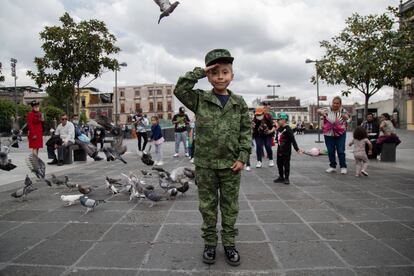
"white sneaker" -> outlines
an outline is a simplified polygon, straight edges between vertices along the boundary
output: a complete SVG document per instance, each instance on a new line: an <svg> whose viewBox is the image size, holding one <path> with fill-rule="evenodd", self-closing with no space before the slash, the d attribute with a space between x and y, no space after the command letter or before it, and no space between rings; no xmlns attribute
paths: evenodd
<svg viewBox="0 0 414 276"><path fill-rule="evenodd" d="M336 172L336 169L331 167L329 167L326 171L327 173L331 173Z"/></svg>
<svg viewBox="0 0 414 276"><path fill-rule="evenodd" d="M271 160L269 162L269 167L273 167L274 166L274 162L275 161Z"/></svg>
<svg viewBox="0 0 414 276"><path fill-rule="evenodd" d="M176 153L172 156L175 157L179 157L179 155L180 154Z"/></svg>
<svg viewBox="0 0 414 276"><path fill-rule="evenodd" d="M161 161L160 161L156 163L158 166L161 166L165 164Z"/></svg>
<svg viewBox="0 0 414 276"><path fill-rule="evenodd" d="M246 171L250 171L251 170L250 166L246 166L245 169Z"/></svg>
<svg viewBox="0 0 414 276"><path fill-rule="evenodd" d="M262 166L262 162L260 161L258 161L256 165L256 168L261 168Z"/></svg>
<svg viewBox="0 0 414 276"><path fill-rule="evenodd" d="M190 163L194 163L194 158L191 158L190 161Z"/></svg>
<svg viewBox="0 0 414 276"><path fill-rule="evenodd" d="M361 172L364 176L368 176L368 174L365 170L361 170Z"/></svg>
<svg viewBox="0 0 414 276"><path fill-rule="evenodd" d="M345 174L343 175L347 174L347 168L341 168L341 174Z"/></svg>
<svg viewBox="0 0 414 276"><path fill-rule="evenodd" d="M189 157L189 153L185 153L185 156L188 157Z"/></svg>

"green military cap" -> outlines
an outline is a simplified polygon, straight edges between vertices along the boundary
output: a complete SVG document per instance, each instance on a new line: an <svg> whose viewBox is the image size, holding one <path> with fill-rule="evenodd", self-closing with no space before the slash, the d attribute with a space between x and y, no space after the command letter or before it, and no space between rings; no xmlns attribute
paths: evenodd
<svg viewBox="0 0 414 276"><path fill-rule="evenodd" d="M284 120L288 121L289 119L288 113L287 115L285 112L282 112L278 114L277 119L278 120Z"/></svg>
<svg viewBox="0 0 414 276"><path fill-rule="evenodd" d="M234 57L232 57L229 51L225 49L214 49L206 54L205 58L205 62L206 66L208 66L221 62L233 64Z"/></svg>

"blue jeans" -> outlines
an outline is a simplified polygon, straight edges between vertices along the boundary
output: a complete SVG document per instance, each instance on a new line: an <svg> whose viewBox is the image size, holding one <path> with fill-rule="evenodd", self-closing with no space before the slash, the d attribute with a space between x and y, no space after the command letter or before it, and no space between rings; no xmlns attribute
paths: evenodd
<svg viewBox="0 0 414 276"><path fill-rule="evenodd" d="M185 153L188 153L187 141L187 137L188 137L187 131L182 131L184 132L175 132L175 153L179 154L179 147L181 142L183 142Z"/></svg>
<svg viewBox="0 0 414 276"><path fill-rule="evenodd" d="M262 161L263 150L263 146L265 147L269 160L273 160L272 143L272 136L257 136L256 138L255 136L257 161Z"/></svg>
<svg viewBox="0 0 414 276"><path fill-rule="evenodd" d="M324 136L325 142L328 152L329 159L330 163L330 167L335 168L336 168L337 164L336 159L336 152L339 160L340 168L347 168L345 155L346 133L345 133L340 136L336 137L330 136Z"/></svg>

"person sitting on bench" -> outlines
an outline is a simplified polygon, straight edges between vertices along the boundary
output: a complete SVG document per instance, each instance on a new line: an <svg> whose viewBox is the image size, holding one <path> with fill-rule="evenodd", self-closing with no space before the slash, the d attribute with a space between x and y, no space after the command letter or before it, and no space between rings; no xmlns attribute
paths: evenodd
<svg viewBox="0 0 414 276"><path fill-rule="evenodd" d="M366 117L366 121L365 121L360 125L367 131L368 137L368 139L371 143L373 147L372 152L372 156L368 155L369 148L367 144L366 149L366 150L368 157L376 158L377 154L376 150L375 149L376 142L379 136L380 128L379 130L379 125L376 118L375 119L373 113L368 113Z"/></svg>
<svg viewBox="0 0 414 276"><path fill-rule="evenodd" d="M68 117L65 113L61 117L61 123L57 127L54 133L55 137L51 143L47 142L47 150L49 159L54 159L50 162L47 163L50 165L57 164L58 166L62 166L64 162L64 157L65 157L70 146L75 143L75 129L73 124L68 121ZM58 154L56 158L55 149L57 149ZM60 139L56 139L57 135ZM51 140L54 137L52 136Z"/></svg>
<svg viewBox="0 0 414 276"><path fill-rule="evenodd" d="M378 138L376 142L376 150L377 154L380 154L382 149L382 144L387 143L395 143L397 147L401 142L401 141L397 135L396 136L396 131L394 126L388 113L382 113L380 117L380 122L381 122L379 127L382 133Z"/></svg>
<svg viewBox="0 0 414 276"><path fill-rule="evenodd" d="M81 130L80 126L79 125L79 118L78 114L74 114L72 115L72 119L71 121L74 126L75 132L75 144L82 148L90 157L96 161L100 161L104 159L100 157L99 158L97 148L92 144L90 142L89 137L84 134Z"/></svg>

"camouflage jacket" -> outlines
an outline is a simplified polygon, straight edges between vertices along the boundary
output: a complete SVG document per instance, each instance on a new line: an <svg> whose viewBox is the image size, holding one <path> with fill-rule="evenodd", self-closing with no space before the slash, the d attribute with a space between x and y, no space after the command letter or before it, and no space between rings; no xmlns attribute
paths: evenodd
<svg viewBox="0 0 414 276"><path fill-rule="evenodd" d="M205 91L197 89L193 89L198 80L206 77L204 69L198 67L193 70L180 77L175 87L174 94L187 108L194 112L196 116L197 134L195 153L195 165L200 167L214 169L223 169L230 168L236 160L246 163L251 151L251 129L248 108L243 98L228 90L230 96L228 101L224 107L212 91Z"/></svg>

